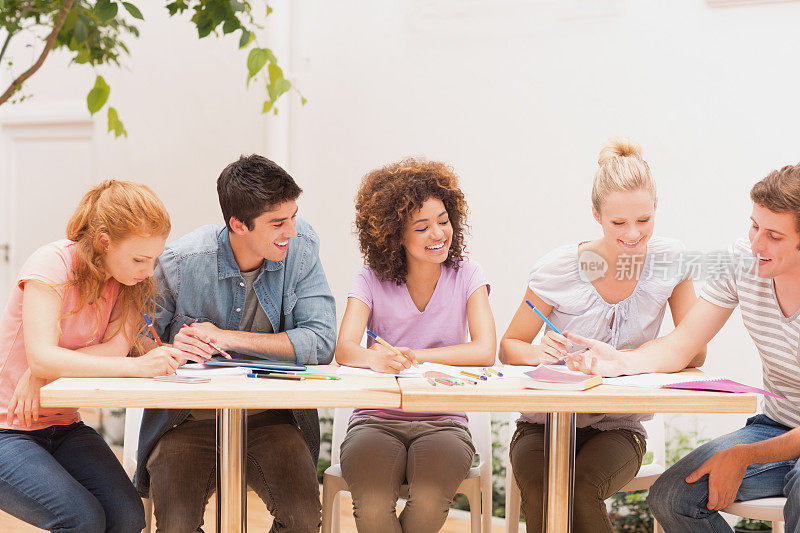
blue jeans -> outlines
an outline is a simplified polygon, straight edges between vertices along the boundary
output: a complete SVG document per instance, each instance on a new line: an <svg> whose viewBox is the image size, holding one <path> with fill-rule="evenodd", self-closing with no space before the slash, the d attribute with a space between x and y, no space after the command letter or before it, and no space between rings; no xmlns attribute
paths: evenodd
<svg viewBox="0 0 800 533"><path fill-rule="evenodd" d="M39 528L62 533L71 532L90 533L101 532L138 533L146 526L142 502L119 462L101 436L81 422L68 425L57 425L35 431L23 431L0 429L0 508L12 515Z"/></svg>
<svg viewBox="0 0 800 533"><path fill-rule="evenodd" d="M684 479L717 452L741 444L757 442L785 434L789 428L772 420L764 415L756 415L748 420L745 427L704 444L691 452L667 470L651 488L648 499L651 511L656 519L668 533L727 532L733 531L720 514L707 508L708 496L708 475L693 483L686 483ZM737 502L769 497L786 496L787 500L784 511L786 533L800 533L800 466L797 459L785 461L749 465L736 496Z"/></svg>

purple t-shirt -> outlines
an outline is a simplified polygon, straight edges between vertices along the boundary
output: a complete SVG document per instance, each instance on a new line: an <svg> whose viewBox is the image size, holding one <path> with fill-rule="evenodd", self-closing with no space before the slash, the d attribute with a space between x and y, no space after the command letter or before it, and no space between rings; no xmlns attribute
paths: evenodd
<svg viewBox="0 0 800 533"><path fill-rule="evenodd" d="M467 302L470 296L483 285L489 286L481 268L477 263L465 259L460 262L458 270L442 265L440 276L433 293L424 311L420 312L415 305L405 284L397 285L391 281L380 281L373 270L365 265L355 276L348 296L364 302L371 310L367 327L394 346L422 349L450 346L465 343L468 337ZM406 412L399 409L355 409L352 418L372 418L388 420L428 421L450 419L466 425L467 418L464 412ZM368 338L368 346L372 346L373 340Z"/></svg>

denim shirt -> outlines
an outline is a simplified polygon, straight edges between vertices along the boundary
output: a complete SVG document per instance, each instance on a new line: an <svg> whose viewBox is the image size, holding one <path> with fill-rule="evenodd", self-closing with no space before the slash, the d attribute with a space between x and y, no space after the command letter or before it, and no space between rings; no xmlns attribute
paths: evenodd
<svg viewBox="0 0 800 533"><path fill-rule="evenodd" d="M244 307L246 285L233 255L227 227L208 225L199 228L168 245L160 257L154 275L159 293L153 323L160 337L166 342L171 342L184 323L207 321L222 329L237 331ZM298 236L290 240L286 258L278 262L266 260L253 286L260 305L271 323L273 331L286 333L294 349L296 362L307 364L327 364L333 359L336 321L335 303L319 258L319 240L311 225L298 218L296 228ZM146 468L147 461L158 441L167 432L187 419L190 409L145 409L140 434L135 482L141 496L149 495L149 475ZM307 442L315 463L318 458L320 437L317 410L292 410L293 415Z"/></svg>

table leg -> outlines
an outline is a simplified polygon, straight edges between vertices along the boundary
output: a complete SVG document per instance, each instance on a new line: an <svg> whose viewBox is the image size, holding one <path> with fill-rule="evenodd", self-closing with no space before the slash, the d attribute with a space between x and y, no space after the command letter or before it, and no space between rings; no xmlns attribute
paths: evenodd
<svg viewBox="0 0 800 533"><path fill-rule="evenodd" d="M247 528L246 507L246 482L247 418L245 409L216 409L218 456L217 454L217 533L245 533Z"/></svg>
<svg viewBox="0 0 800 533"><path fill-rule="evenodd" d="M572 508L574 481L575 443L575 425L576 417L575 413L563 412L547 413L545 433L545 456L546 460L544 502L544 530L548 533L569 533L572 528Z"/></svg>

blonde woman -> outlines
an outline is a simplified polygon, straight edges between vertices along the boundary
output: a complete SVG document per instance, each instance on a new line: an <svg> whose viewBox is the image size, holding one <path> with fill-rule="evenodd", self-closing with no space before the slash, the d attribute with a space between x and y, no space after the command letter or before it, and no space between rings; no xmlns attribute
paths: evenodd
<svg viewBox="0 0 800 533"><path fill-rule="evenodd" d="M679 242L653 236L657 199L655 183L638 144L630 139L613 139L601 151L591 196L593 216L602 228L603 235L598 239L565 245L547 254L532 269L524 298L500 344L500 360L507 364L531 365L557 363L574 349L569 341L548 327L539 344L531 344L544 323L524 302L528 299L561 330L604 341L620 349L635 348L657 336L668 305L675 325L682 320L696 299L692 281L674 269L677 257L684 250ZM576 458L573 523L576 532L613 531L603 502L636 475L645 452L645 434L641 422L652 415L591 413L577 415ZM510 456L522 498L528 533L542 531L542 502L544 431L544 413L523 413L512 440ZM702 364L706 353L704 349L693 360L695 366Z"/></svg>
<svg viewBox="0 0 800 533"><path fill-rule="evenodd" d="M118 461L100 435L81 422L76 408L38 408L38 389L48 381L63 376L134 376L149 377L173 373L184 358L203 359L170 347L158 347L137 358L126 358L144 325L142 313L153 310L154 285L151 278L155 262L164 247L171 223L163 204L149 188L132 182L108 180L91 189L83 198L67 226L67 238L42 246L30 256L23 266L0 322L0 509L42 529L63 532L129 532L141 530L145 524L141 501Z"/></svg>

